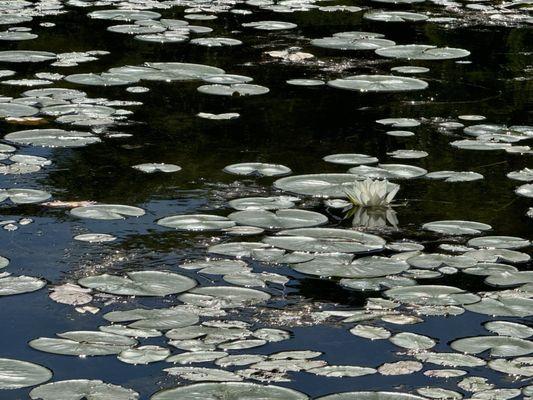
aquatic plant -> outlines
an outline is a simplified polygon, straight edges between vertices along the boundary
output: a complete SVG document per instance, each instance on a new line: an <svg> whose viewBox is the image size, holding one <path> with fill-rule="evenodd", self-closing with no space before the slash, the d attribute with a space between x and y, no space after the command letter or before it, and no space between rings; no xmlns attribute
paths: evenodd
<svg viewBox="0 0 533 400"><path fill-rule="evenodd" d="M345 191L348 198L354 205L361 207L389 207L400 188L400 185L391 183L386 180L376 180L368 178L362 181L356 181L351 188L346 188Z"/></svg>

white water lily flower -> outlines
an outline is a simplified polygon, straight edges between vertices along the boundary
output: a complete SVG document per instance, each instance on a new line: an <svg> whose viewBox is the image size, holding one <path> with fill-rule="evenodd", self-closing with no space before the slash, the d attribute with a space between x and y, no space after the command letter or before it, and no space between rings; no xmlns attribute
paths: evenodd
<svg viewBox="0 0 533 400"><path fill-rule="evenodd" d="M345 191L349 199L354 205L362 207L389 207L400 188L398 184L391 183L386 180L374 180L369 178L363 181L359 181L355 182L352 188Z"/></svg>

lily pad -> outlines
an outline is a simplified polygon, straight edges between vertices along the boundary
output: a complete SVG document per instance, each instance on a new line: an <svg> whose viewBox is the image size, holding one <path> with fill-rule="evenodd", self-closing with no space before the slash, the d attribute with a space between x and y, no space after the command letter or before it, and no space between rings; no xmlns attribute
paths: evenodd
<svg viewBox="0 0 533 400"><path fill-rule="evenodd" d="M320 213L303 210L279 210L274 213L266 210L249 210L234 212L227 217L241 225L247 225L254 226L266 229L286 229L310 227L324 224L328 222L328 218Z"/></svg>
<svg viewBox="0 0 533 400"><path fill-rule="evenodd" d="M428 83L419 79L389 75L358 75L330 81L327 84L332 87L347 90L363 92L397 92L422 90L428 87Z"/></svg>
<svg viewBox="0 0 533 400"><path fill-rule="evenodd" d="M5 358L0 358L0 390L13 390L38 385L44 383L52 378L52 371L40 365L24 361Z"/></svg>
<svg viewBox="0 0 533 400"><path fill-rule="evenodd" d="M59 129L34 129L32 130L28 130L13 132L6 135L3 139L19 144L46 147L80 147L88 145L88 144L97 143L101 141L97 136L89 132L75 131L67 131Z"/></svg>
<svg viewBox="0 0 533 400"><path fill-rule="evenodd" d="M268 244L283 249L295 251L327 253L333 253L337 252L362 254L382 250L385 244L385 240L377 236L356 231L328 228L303 228L278 232L278 236L271 236L264 239L263 241Z"/></svg>
<svg viewBox="0 0 533 400"><path fill-rule="evenodd" d="M278 164L258 163L242 163L238 164L234 164L226 166L223 170L228 173L237 175L252 176L277 176L290 174L292 172L291 169L283 165Z"/></svg>
<svg viewBox="0 0 533 400"><path fill-rule="evenodd" d="M157 224L166 227L178 230L191 231L214 231L227 228L232 228L236 223L225 217L216 215L204 214L194 214L192 215L180 215L165 217L157 220Z"/></svg>
<svg viewBox="0 0 533 400"><path fill-rule="evenodd" d="M138 296L164 296L184 292L196 286L196 282L192 279L175 273L156 271L136 271L127 273L126 276L110 275L106 274L86 277L79 280L78 283L82 286L97 290L106 293L119 295Z"/></svg>
<svg viewBox="0 0 533 400"><path fill-rule="evenodd" d="M93 205L77 207L70 210L71 215L81 218L95 219L100 220L113 220L124 219L127 217L139 217L145 214L144 210L140 208L131 206L111 204L97 204Z"/></svg>
<svg viewBox="0 0 533 400"><path fill-rule="evenodd" d="M138 400L139 394L132 390L98 380L66 380L51 383L37 387L31 391L29 395L32 400L76 400L80 399L95 400L106 400L110 399L117 400Z"/></svg>
<svg viewBox="0 0 533 400"><path fill-rule="evenodd" d="M252 383L222 382L220 383L203 383L163 390L152 396L149 400L174 400L178 398L182 400L218 400L222 394L225 400L244 400L254 398L265 400L307 400L308 396L300 392L287 388L269 385L260 385Z"/></svg>
<svg viewBox="0 0 533 400"><path fill-rule="evenodd" d="M435 46L425 45L399 45L388 47L378 48L375 53L381 56L393 58L416 60L446 60L462 58L470 55L469 51L462 49L444 47L446 48L440 48Z"/></svg>

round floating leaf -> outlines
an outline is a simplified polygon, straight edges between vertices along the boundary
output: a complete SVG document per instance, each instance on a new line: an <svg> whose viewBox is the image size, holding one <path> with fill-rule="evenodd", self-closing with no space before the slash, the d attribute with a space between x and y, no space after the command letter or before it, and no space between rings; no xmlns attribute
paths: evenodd
<svg viewBox="0 0 533 400"><path fill-rule="evenodd" d="M533 342L518 338L503 336L479 336L460 339L451 342L450 347L457 351L470 354L478 354L483 352L489 350L492 357L510 357L526 355L533 352Z"/></svg>
<svg viewBox="0 0 533 400"><path fill-rule="evenodd" d="M187 327L198 323L199 317L195 314L177 307L170 308L154 309L136 309L124 311L115 311L108 313L103 316L106 320L114 323L119 322L130 322L127 327L137 329L154 329L163 330Z"/></svg>
<svg viewBox="0 0 533 400"><path fill-rule="evenodd" d="M490 321L484 324L485 329L491 332L502 336L506 336L520 338L524 339L533 336L533 328L522 324L505 321Z"/></svg>
<svg viewBox="0 0 533 400"><path fill-rule="evenodd" d="M165 217L157 221L157 224L163 226L179 230L192 231L213 231L233 227L236 223L225 217L216 215L204 214L195 214L191 215L180 215Z"/></svg>
<svg viewBox="0 0 533 400"><path fill-rule="evenodd" d="M422 60L445 60L461 58L469 56L470 52L464 49L452 48L439 48L435 46L425 45L417 45L413 44L411 45L399 45L388 47L383 47L376 50L376 54L386 57L403 59Z"/></svg>
<svg viewBox="0 0 533 400"><path fill-rule="evenodd" d="M528 254L512 250L504 249L482 249L480 250L472 250L464 253L465 256L476 259L480 262L486 262L491 263L500 262L519 263L528 262L531 258Z"/></svg>
<svg viewBox="0 0 533 400"><path fill-rule="evenodd" d="M169 374L180 377L182 379L193 381L218 381L223 382L230 381L243 381L242 377L232 372L224 370L210 368L192 367L174 367L165 369L163 370ZM151 399L158 398L154 396Z"/></svg>
<svg viewBox="0 0 533 400"><path fill-rule="evenodd" d="M159 346L149 345L145 346L142 346L135 348L124 350L118 355L118 359L123 362L136 365L143 364L147 364L164 360L170 355L170 350Z"/></svg>
<svg viewBox="0 0 533 400"><path fill-rule="evenodd" d="M414 179L423 176L428 172L425 169L414 166L402 164L380 164L376 167L363 165L351 168L349 172L355 175L360 179L365 179L369 178L376 179Z"/></svg>
<svg viewBox="0 0 533 400"><path fill-rule="evenodd" d="M364 14L363 18L375 21L386 22L414 22L423 21L429 18L423 14L409 12L395 11L371 11Z"/></svg>
<svg viewBox="0 0 533 400"><path fill-rule="evenodd" d="M57 335L61 338L40 338L32 340L27 344L34 349L44 352L63 355L86 356L94 356L118 354L122 351L127 349L137 344L137 340L123 336L98 331L94 332L90 331L74 331L72 332L67 332Z"/></svg>
<svg viewBox="0 0 533 400"><path fill-rule="evenodd" d="M74 238L75 240L92 243L101 243L110 242L116 240L116 237L108 234L100 234L93 233L89 234L85 234L77 235Z"/></svg>
<svg viewBox="0 0 533 400"><path fill-rule="evenodd" d="M522 318L533 315L533 299L518 297L515 298L511 297L509 298L502 298L498 299L484 298L478 303L466 305L465 308L469 311L482 314L490 315L494 317L500 316L503 317L520 317Z"/></svg>
<svg viewBox="0 0 533 400"><path fill-rule="evenodd" d="M380 340L387 339L392 335L389 331L382 327L366 325L357 325L353 328L349 330L353 335L373 340Z"/></svg>
<svg viewBox="0 0 533 400"><path fill-rule="evenodd" d="M334 155L329 155L323 158L324 161L337 164L346 165L353 165L374 164L379 161L378 158L370 156L363 154L332 154Z"/></svg>
<svg viewBox="0 0 533 400"><path fill-rule="evenodd" d="M297 229L282 231L276 236L267 237L263 241L267 244L287 250L308 252L331 253L337 252L346 253L365 253L382 250L386 242L381 238L377 236L356 231L326 228L302 228Z"/></svg>
<svg viewBox="0 0 533 400"><path fill-rule="evenodd" d="M346 37L324 37L326 38L315 39L311 41L311 45L323 48L342 50L375 50L384 47L394 46L395 42L386 39L378 38L368 38L354 39Z"/></svg>
<svg viewBox="0 0 533 400"><path fill-rule="evenodd" d="M301 273L315 275L323 277L363 278L378 277L397 274L406 270L409 268L408 264L404 261L389 259L391 258L373 256L369 257L360 258L350 263L341 263L337 258L329 259L327 257L321 258L318 257L314 260L294 265L292 268Z"/></svg>
<svg viewBox="0 0 533 400"><path fill-rule="evenodd" d="M485 280L486 283L491 285L498 286L515 286L525 284L533 283L533 271L519 271L515 272L505 272L497 274L489 275Z"/></svg>
<svg viewBox="0 0 533 400"><path fill-rule="evenodd" d="M229 353L218 351L204 351L206 352L198 351L193 352L187 352L171 356L166 359L167 362L182 364L200 363L211 362L226 357Z"/></svg>
<svg viewBox="0 0 533 400"><path fill-rule="evenodd" d="M129 21L150 20L154 20L160 18L161 14L152 11L140 10L131 10L110 9L106 10L99 10L92 12L88 14L89 17L95 19L111 20L116 21Z"/></svg>
<svg viewBox="0 0 533 400"><path fill-rule="evenodd" d="M389 339L392 343L398 346L411 350L426 350L431 348L436 345L436 341L426 336L421 335L408 332L402 332L393 336Z"/></svg>
<svg viewBox="0 0 533 400"><path fill-rule="evenodd" d="M105 383L99 380L65 380L51 383L37 387L31 391L29 395L32 400L77 400L81 399L94 400L136 400L140 397L135 391L115 385Z"/></svg>
<svg viewBox="0 0 533 400"><path fill-rule="evenodd" d="M138 164L133 166L133 168L146 173L163 172L168 173L177 172L181 170L182 168L178 166L173 164L157 163L144 163L142 164Z"/></svg>
<svg viewBox="0 0 533 400"><path fill-rule="evenodd" d="M49 52L41 51L19 50L13 50L11 51L0 51L0 62L26 63L32 63L48 61L56 59L56 54Z"/></svg>
<svg viewBox="0 0 533 400"><path fill-rule="evenodd" d="M52 378L52 371L40 365L24 361L5 358L0 358L0 390L13 390L38 385L44 383Z"/></svg>
<svg viewBox="0 0 533 400"><path fill-rule="evenodd" d="M100 142L101 140L90 132L72 131L67 131L59 129L34 129L14 132L7 134L3 139L19 144L47 147L81 147L90 144Z"/></svg>
<svg viewBox="0 0 533 400"><path fill-rule="evenodd" d="M214 95L239 97L242 96L259 95L268 93L270 90L266 87L258 85L249 84L243 83L244 84L221 85L217 84L205 85L200 86L197 90L201 93Z"/></svg>
<svg viewBox="0 0 533 400"><path fill-rule="evenodd" d="M312 174L308 175L298 175L279 179L274 182L274 187L281 190L293 193L325 198L332 197L336 197L347 198L346 190L352 188L354 183L361 179L351 174Z"/></svg>
<svg viewBox="0 0 533 400"><path fill-rule="evenodd" d="M98 74L90 73L84 74L77 74L69 75L64 78L67 82L76 83L76 84L94 86L115 86L128 85L136 83L139 81L139 78L134 77L131 75L112 73L102 73Z"/></svg>
<svg viewBox="0 0 533 400"><path fill-rule="evenodd" d="M0 103L0 118L12 117L13 118L29 117L35 115L39 112L39 109L31 106L21 104L7 103ZM5 139L8 140L6 137L9 135L6 135Z"/></svg>
<svg viewBox="0 0 533 400"><path fill-rule="evenodd" d="M501 359L490 360L488 364L489 368L496 371L506 373L510 375L517 376L521 375L527 377L533 376L533 368L532 370L533 358L531 357L519 357L511 360ZM524 389L523 394L528 395L532 393L530 385ZM518 394L514 396L515 398Z"/></svg>
<svg viewBox="0 0 533 400"><path fill-rule="evenodd" d="M193 44L208 47L213 47L234 46L241 45L242 41L236 39L223 37L218 37L214 38L199 38L191 40L190 43Z"/></svg>
<svg viewBox="0 0 533 400"><path fill-rule="evenodd" d="M15 295L32 292L36 291L46 286L46 281L34 277L26 276L13 276L9 275L4 277L0 277L0 296L4 296Z"/></svg>
<svg viewBox="0 0 533 400"><path fill-rule="evenodd" d="M444 366L459 367L457 366L470 367L477 367L486 365L485 361L477 357L469 355L456 353L446 353L426 352L416 353L415 356L416 358L421 361L439 365Z"/></svg>
<svg viewBox="0 0 533 400"><path fill-rule="evenodd" d="M241 163L239 164L234 164L226 166L223 171L231 174L248 176L252 175L261 176L277 176L290 174L292 172L291 169L283 165L278 164L256 163Z"/></svg>
<svg viewBox="0 0 533 400"><path fill-rule="evenodd" d="M328 82L327 84L332 87L341 89L364 92L396 92L422 90L428 87L427 82L413 78L388 75L358 75L340 79L336 79Z"/></svg>
<svg viewBox="0 0 533 400"><path fill-rule="evenodd" d="M419 371L423 368L422 364L416 361L399 361L397 362L389 363L385 363L381 365L378 369L378 371L381 375L390 376L408 375Z"/></svg>
<svg viewBox="0 0 533 400"><path fill-rule="evenodd" d="M476 295L455 287L434 285L421 285L415 286L401 287L390 289L384 292L386 296L392 299L403 303L421 305L460 305L476 303L481 299Z"/></svg>
<svg viewBox="0 0 533 400"><path fill-rule="evenodd" d="M128 273L124 276L109 275L105 274L83 278L78 281L80 285L106 293L119 295L140 296L164 296L184 292L196 286L196 281L190 278L175 273L156 271L138 271Z"/></svg>
<svg viewBox="0 0 533 400"><path fill-rule="evenodd" d="M373 368L354 366L336 366L326 366L310 369L306 372L321 376L334 377L356 377L369 375L374 374L378 371Z"/></svg>
<svg viewBox="0 0 533 400"><path fill-rule="evenodd" d="M258 21L256 22L242 23L242 27L248 27L260 30L272 31L279 30L293 29L297 27L297 25L293 23L288 22L276 21Z"/></svg>
<svg viewBox="0 0 533 400"><path fill-rule="evenodd" d="M307 400L308 396L300 392L287 388L269 385L260 385L252 383L222 382L220 383L202 383L186 386L178 387L161 391L152 396L149 400L174 400L179 398L181 400L214 400L219 399L222 394L225 400L244 400L247 398L251 399L274 400Z"/></svg>
<svg viewBox="0 0 533 400"><path fill-rule="evenodd" d="M467 244L468 246L484 248L501 249L513 249L527 247L531 245L531 241L521 238L517 237L505 236L487 236L483 237L475 238L469 240Z"/></svg>
<svg viewBox="0 0 533 400"><path fill-rule="evenodd" d="M430 69L425 67L409 66L397 66L399 67L395 67L391 68L391 71L400 73L411 74L415 74L426 73L430 71Z"/></svg>
<svg viewBox="0 0 533 400"><path fill-rule="evenodd" d="M98 204L86 206L77 207L70 210L71 215L81 218L85 218L101 220L107 220L124 219L127 217L139 217L145 214L144 210L140 208L131 206L110 204Z"/></svg>
<svg viewBox="0 0 533 400"><path fill-rule="evenodd" d="M42 202L50 198L51 196L50 194L44 191L29 189L0 189L0 202L10 199L14 204L29 204Z"/></svg>
<svg viewBox="0 0 533 400"><path fill-rule="evenodd" d="M446 389L441 388L429 387L421 388L416 390L417 393L428 398L435 399L460 400L464 397L461 393ZM378 1L380 0L373 0Z"/></svg>
<svg viewBox="0 0 533 400"><path fill-rule="evenodd" d="M321 80L317 79L293 79L285 81L289 84L296 86L307 86L305 87L320 86L325 85L325 82Z"/></svg>
<svg viewBox="0 0 533 400"><path fill-rule="evenodd" d="M253 81L253 78L246 76L241 75L223 74L217 75L209 75L204 77L203 80L206 82L216 84L227 85L243 83L247 83Z"/></svg>
<svg viewBox="0 0 533 400"><path fill-rule="evenodd" d="M432 179L441 179L447 182L466 182L479 180L485 178L481 174L469 171L463 171L459 172L455 171L437 171L426 174L425 178Z"/></svg>
<svg viewBox="0 0 533 400"><path fill-rule="evenodd" d="M507 174L507 177L511 179L516 180L528 182L533 181L533 169L525 168L524 169L517 171L513 171Z"/></svg>
<svg viewBox="0 0 533 400"><path fill-rule="evenodd" d="M471 235L476 235L480 234L484 231L492 229L493 228L489 225L477 222L468 221L452 220L447 220L445 221L438 221L427 223L422 226L423 229L444 234L451 235L462 235L466 234Z"/></svg>
<svg viewBox="0 0 533 400"><path fill-rule="evenodd" d="M238 242L236 243L226 243L209 247L208 250L209 253L238 257L250 257L254 250L263 250L271 247L265 243L249 242Z"/></svg>
<svg viewBox="0 0 533 400"><path fill-rule="evenodd" d="M204 287L193 289L189 293L178 296L180 300L188 304L197 305L203 307L231 308L249 306L266 301L270 299L270 295L262 291L246 288L223 286L214 286L212 287Z"/></svg>
<svg viewBox="0 0 533 400"><path fill-rule="evenodd" d="M237 210L274 210L291 208L295 206L294 202L299 200L297 198L285 196L277 196L275 197L253 197L237 199L229 201L229 206Z"/></svg>
<svg viewBox="0 0 533 400"><path fill-rule="evenodd" d="M274 213L266 210L249 210L234 212L227 217L241 225L246 225L255 226L267 229L285 229L310 227L324 224L328 222L328 218L320 213L302 210L287 210L279 210Z"/></svg>

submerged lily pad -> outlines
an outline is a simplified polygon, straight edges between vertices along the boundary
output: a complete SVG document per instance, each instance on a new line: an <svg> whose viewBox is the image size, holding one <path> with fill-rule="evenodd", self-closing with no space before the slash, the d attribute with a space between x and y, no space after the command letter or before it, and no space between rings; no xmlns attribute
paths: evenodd
<svg viewBox="0 0 533 400"><path fill-rule="evenodd" d="M0 390L13 390L38 385L44 383L52 378L52 371L40 365L24 361L5 358L0 358Z"/></svg>
<svg viewBox="0 0 533 400"><path fill-rule="evenodd" d="M98 380L66 380L51 383L37 387L31 391L29 395L32 400L77 400L81 399L96 400L138 400L139 394L132 390Z"/></svg>
<svg viewBox="0 0 533 400"><path fill-rule="evenodd" d="M156 271L135 271L128 273L124 276L111 275L107 274L86 277L77 281L80 285L106 293L119 295L138 296L165 296L186 291L196 286L196 281L190 278L175 273Z"/></svg>

